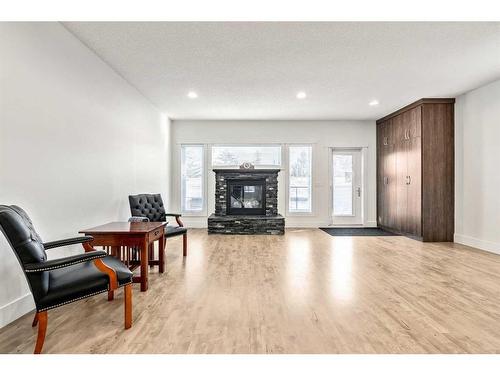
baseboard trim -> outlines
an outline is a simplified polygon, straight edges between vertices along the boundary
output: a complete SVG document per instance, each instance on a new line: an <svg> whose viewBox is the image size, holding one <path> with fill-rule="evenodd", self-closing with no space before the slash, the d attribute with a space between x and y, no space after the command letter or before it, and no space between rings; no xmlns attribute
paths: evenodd
<svg viewBox="0 0 500 375"><path fill-rule="evenodd" d="M454 242L473 247L482 250L486 251L500 255L500 244L493 242L476 238L470 236L454 233Z"/></svg>
<svg viewBox="0 0 500 375"><path fill-rule="evenodd" d="M16 299L0 307L0 328L4 327L13 321L30 312L35 308L32 296L29 292L27 294Z"/></svg>

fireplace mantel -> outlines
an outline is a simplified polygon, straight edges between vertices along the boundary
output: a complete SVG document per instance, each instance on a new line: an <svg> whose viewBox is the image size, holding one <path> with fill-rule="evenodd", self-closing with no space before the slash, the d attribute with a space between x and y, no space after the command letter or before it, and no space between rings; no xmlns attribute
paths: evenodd
<svg viewBox="0 0 500 375"><path fill-rule="evenodd" d="M241 168L233 169L229 169L219 168L217 169L211 169L216 173L278 173L282 170L280 169L261 169L257 168L251 169L239 169Z"/></svg>

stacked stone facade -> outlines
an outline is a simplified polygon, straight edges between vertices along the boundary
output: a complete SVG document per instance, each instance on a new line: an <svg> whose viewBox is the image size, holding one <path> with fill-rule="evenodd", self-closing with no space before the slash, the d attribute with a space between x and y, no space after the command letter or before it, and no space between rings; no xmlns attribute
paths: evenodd
<svg viewBox="0 0 500 375"><path fill-rule="evenodd" d="M284 234L284 217L278 214L278 177L279 169L213 169L216 175L215 198L215 213L208 218L208 233L231 234ZM228 180L262 180L265 179L265 194L266 200L265 211L266 215L228 215L227 210L227 184Z"/></svg>

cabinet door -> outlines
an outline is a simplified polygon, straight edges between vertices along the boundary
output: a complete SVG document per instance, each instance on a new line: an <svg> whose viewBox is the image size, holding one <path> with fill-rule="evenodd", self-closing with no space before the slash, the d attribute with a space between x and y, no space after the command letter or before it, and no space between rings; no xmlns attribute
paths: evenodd
<svg viewBox="0 0 500 375"><path fill-rule="evenodd" d="M408 205L407 212L407 232L416 236L421 236L422 231L421 228L421 151L421 137L415 137L410 140L407 154L408 162L408 170L407 201Z"/></svg>
<svg viewBox="0 0 500 375"><path fill-rule="evenodd" d="M407 127L404 122L405 112L392 118L392 124L394 140L394 144L396 144L400 142L406 141L406 133Z"/></svg>
<svg viewBox="0 0 500 375"><path fill-rule="evenodd" d="M419 106L408 111L408 129L409 133L408 133L410 138L414 138L421 137L421 114L422 108L423 107Z"/></svg>
<svg viewBox="0 0 500 375"><path fill-rule="evenodd" d="M394 145L395 141L394 130L393 121L391 118L384 123L385 125L385 136L387 141L386 144L386 148L390 146L390 145Z"/></svg>
<svg viewBox="0 0 500 375"><path fill-rule="evenodd" d="M381 123L377 124L377 146L379 151L381 152L383 148L385 143L385 139L386 127L387 126L386 122Z"/></svg>
<svg viewBox="0 0 500 375"><path fill-rule="evenodd" d="M386 175L385 195L384 202L385 206L383 211L385 215L386 226L393 228L395 228L396 224L397 193L396 190L397 185L396 170L396 157L395 146L392 144L388 146L384 160L385 160L385 165L384 167Z"/></svg>
<svg viewBox="0 0 500 375"><path fill-rule="evenodd" d="M385 226L386 224L384 220L385 216L384 214L385 200L385 188L386 190L385 181L385 148L384 144L385 130L385 123L377 124L377 220L379 224Z"/></svg>
<svg viewBox="0 0 500 375"><path fill-rule="evenodd" d="M396 217L395 228L402 232L407 232L407 201L408 199L407 194L408 172L407 168L408 162L408 142L404 141L399 141L396 145Z"/></svg>
<svg viewBox="0 0 500 375"><path fill-rule="evenodd" d="M385 205L386 187L385 183L386 179L385 162L385 149L381 146L378 151L378 161L377 184L377 213L378 223L381 225L386 226L385 217Z"/></svg>

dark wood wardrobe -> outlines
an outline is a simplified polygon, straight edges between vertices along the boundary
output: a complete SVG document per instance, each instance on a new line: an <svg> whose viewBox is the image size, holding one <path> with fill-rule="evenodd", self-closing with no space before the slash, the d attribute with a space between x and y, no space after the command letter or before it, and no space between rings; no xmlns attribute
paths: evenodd
<svg viewBox="0 0 500 375"><path fill-rule="evenodd" d="M454 105L455 99L422 99L382 118L377 121L377 222L380 227L421 240L434 242L453 241L454 225Z"/></svg>

